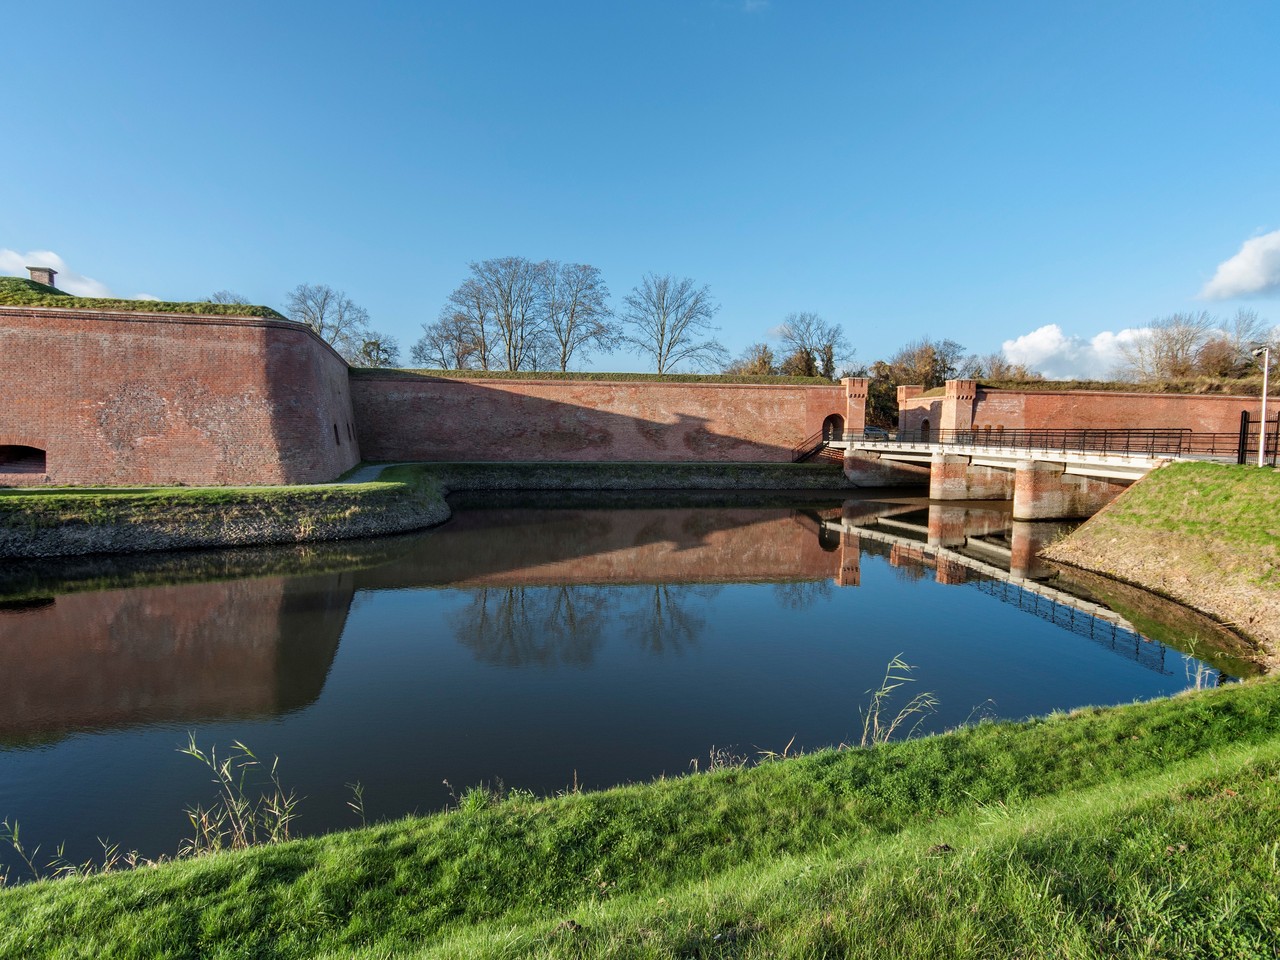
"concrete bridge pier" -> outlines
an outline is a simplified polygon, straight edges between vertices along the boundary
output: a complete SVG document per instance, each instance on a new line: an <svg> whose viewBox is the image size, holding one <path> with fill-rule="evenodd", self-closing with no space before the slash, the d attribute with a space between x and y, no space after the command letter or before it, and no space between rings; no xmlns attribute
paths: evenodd
<svg viewBox="0 0 1280 960"><path fill-rule="evenodd" d="M1013 517L1018 520L1037 520L1087 518L1109 503L1132 483L1132 479L1115 479L1066 473L1064 463L1049 461L1028 460L1018 462L1014 472L1013 493Z"/></svg>
<svg viewBox="0 0 1280 960"><path fill-rule="evenodd" d="M973 464L971 456L937 453L932 456L930 465L929 498L936 501L957 500L1010 500L1014 494L1014 476L1010 470Z"/></svg>

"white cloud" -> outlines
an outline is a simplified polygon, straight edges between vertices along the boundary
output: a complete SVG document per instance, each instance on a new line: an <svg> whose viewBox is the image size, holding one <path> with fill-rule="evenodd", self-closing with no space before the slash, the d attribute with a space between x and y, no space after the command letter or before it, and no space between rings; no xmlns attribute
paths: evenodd
<svg viewBox="0 0 1280 960"><path fill-rule="evenodd" d="M26 267L31 266L50 267L57 271L55 282L57 288L73 295L91 297L110 297L111 293L108 287L101 282L70 270L63 259L52 251L30 251L24 254L7 248L0 248L0 275L29 276Z"/></svg>
<svg viewBox="0 0 1280 960"><path fill-rule="evenodd" d="M143 301L158 301L162 298L146 293L137 293L132 299Z"/></svg>
<svg viewBox="0 0 1280 960"><path fill-rule="evenodd" d="M1280 293L1280 229L1245 241L1238 253L1219 265L1214 276L1204 287L1199 295L1202 299L1218 300Z"/></svg>
<svg viewBox="0 0 1280 960"><path fill-rule="evenodd" d="M1014 363L1022 363L1031 369L1041 372L1049 379L1107 379L1120 362L1120 346L1146 335L1146 330L1128 328L1115 333L1106 330L1087 340L1081 337L1065 335L1057 324L1050 324L1001 344L1004 357Z"/></svg>

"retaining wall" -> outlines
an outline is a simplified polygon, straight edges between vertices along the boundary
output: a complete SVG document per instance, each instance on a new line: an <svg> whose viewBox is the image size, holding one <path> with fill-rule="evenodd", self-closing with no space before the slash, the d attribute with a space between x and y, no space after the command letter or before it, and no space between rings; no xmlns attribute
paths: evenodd
<svg viewBox="0 0 1280 960"><path fill-rule="evenodd" d="M351 378L352 398L364 456L372 460L474 461L646 461L675 462L790 461L794 447L821 430L828 416L837 415L852 429L861 431L864 396L851 397L847 384L816 386L620 381L502 380L431 377L393 372L360 372Z"/></svg>

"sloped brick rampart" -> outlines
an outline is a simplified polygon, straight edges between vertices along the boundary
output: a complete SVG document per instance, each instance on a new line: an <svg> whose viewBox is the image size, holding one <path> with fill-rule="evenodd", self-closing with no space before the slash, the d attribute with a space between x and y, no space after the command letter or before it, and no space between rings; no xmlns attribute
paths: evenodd
<svg viewBox="0 0 1280 960"><path fill-rule="evenodd" d="M0 306L0 446L19 445L46 451L45 473L0 471L0 485L272 484L331 481L360 460L346 364L329 346L300 324L266 319Z"/></svg>
<svg viewBox="0 0 1280 960"><path fill-rule="evenodd" d="M634 381L592 381L456 379L390 373L376 376L362 375L352 379L352 397L364 456L372 460L481 461L626 461L697 462L789 461L795 446L820 431L829 415L847 419L849 401L845 385L813 386ZM860 424L862 397L854 405Z"/></svg>

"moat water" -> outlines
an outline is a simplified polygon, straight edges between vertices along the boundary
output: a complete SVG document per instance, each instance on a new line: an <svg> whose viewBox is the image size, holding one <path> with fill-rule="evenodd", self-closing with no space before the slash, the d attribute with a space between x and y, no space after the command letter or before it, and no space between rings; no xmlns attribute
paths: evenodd
<svg viewBox="0 0 1280 960"><path fill-rule="evenodd" d="M101 837L150 857L174 853L189 832L185 809L215 799L208 772L178 751L189 738L223 753L240 740L264 758L279 756L281 779L301 797L295 832L316 833L357 825L348 784L361 783L368 820L441 810L455 791L484 782L548 793L684 774L719 750L742 756L858 742L862 710L894 656L914 666L905 694L930 691L939 703L916 732L933 732L986 718L1020 718L1090 704L1116 704L1228 681L1248 668L1213 651L1212 626L1151 612L1091 615L1098 598L1033 558L1036 549L1063 531L1055 525L1013 524L1005 511L977 505L939 506L900 497L825 500L811 496L514 497L504 501L454 500L455 519L425 534L307 548L212 552L52 564L8 564L0 574L0 816L20 823L22 840L46 861L61 842L70 860L94 857ZM0 864L24 879L11 850L0 850Z"/></svg>

